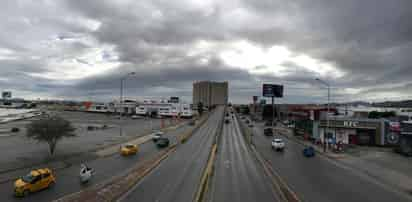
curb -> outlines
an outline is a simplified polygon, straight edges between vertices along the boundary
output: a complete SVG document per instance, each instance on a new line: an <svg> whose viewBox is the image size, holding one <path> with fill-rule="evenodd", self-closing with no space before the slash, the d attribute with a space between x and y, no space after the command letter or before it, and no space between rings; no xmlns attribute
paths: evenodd
<svg viewBox="0 0 412 202"><path fill-rule="evenodd" d="M214 163L216 155L217 148L217 144L214 144L212 147L207 164L206 168L203 174L201 179L200 184L196 193L196 196L194 200L195 202L199 202L203 201L206 192L207 194L208 190L210 179L213 174L214 170Z"/></svg>

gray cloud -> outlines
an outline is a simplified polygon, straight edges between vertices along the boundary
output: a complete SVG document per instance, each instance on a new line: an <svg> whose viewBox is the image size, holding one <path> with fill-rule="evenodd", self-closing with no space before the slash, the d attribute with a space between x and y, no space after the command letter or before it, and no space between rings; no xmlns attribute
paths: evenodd
<svg viewBox="0 0 412 202"><path fill-rule="evenodd" d="M127 92L134 96L148 96L181 95L190 98L191 90L191 83L196 80L228 80L230 84L230 94L232 99L241 102L249 101L251 96L260 94L260 85L264 82L282 83L287 88L285 102L321 102L324 95L320 85L313 80L317 77L329 81L335 89L334 98L339 101L375 98L379 93L396 92L404 97L410 94L410 75L412 75L412 22L412 3L408 0L383 1L378 3L373 0L356 1L320 0L307 1L303 0L282 1L278 0L243 0L199 5L188 1L170 2L158 0L152 1L112 1L92 0L88 1L70 0L61 0L18 4L14 2L5 5L0 10L1 21L0 26L0 84L4 86L13 86L16 90L33 93L46 91L48 96L65 98L70 97L82 99L93 94L93 98L110 100L117 96L120 77L133 70L137 73L136 77L127 79ZM342 78L335 79L329 75L320 75L293 62L287 62L281 65L287 68L287 75L254 75L240 67L230 67L219 58L220 47L237 40L247 40L265 49L274 45L286 46L295 55L303 54L334 65L346 74ZM35 77L32 73L43 74L60 69L54 65L67 60L77 61L78 65L88 65L98 69L100 64L92 64L93 57L100 57L106 62L118 63L119 67L96 74L62 82L57 79ZM216 48L193 55L189 54L195 43L201 40L220 44ZM81 56L97 50L100 55L87 58ZM10 52L6 59L2 59L2 49ZM356 93L348 93L347 89L357 89ZM258 66L254 70L263 70L265 66Z"/></svg>

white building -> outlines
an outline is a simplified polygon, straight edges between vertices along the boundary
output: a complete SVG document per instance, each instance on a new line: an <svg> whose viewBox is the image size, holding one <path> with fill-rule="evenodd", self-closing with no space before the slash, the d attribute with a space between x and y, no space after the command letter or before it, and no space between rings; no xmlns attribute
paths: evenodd
<svg viewBox="0 0 412 202"><path fill-rule="evenodd" d="M167 117L174 117L181 116L179 117L189 118L193 116L193 114L192 109L191 109L189 104L179 103L171 103L161 102L149 101L145 101L144 103L139 105L136 109L136 114L139 115L157 115Z"/></svg>

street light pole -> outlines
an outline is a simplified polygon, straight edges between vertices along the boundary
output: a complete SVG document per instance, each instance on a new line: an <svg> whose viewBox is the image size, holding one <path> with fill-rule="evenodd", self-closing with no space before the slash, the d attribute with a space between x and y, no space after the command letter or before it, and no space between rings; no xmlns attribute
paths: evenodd
<svg viewBox="0 0 412 202"><path fill-rule="evenodd" d="M327 111L326 119L327 121L327 126L326 128L328 132L330 125L329 120L330 104L330 85L329 83L318 78L316 78L317 81L323 84L327 87L328 92L328 96ZM325 132L324 135L325 136ZM324 138L325 141L325 137Z"/></svg>
<svg viewBox="0 0 412 202"><path fill-rule="evenodd" d="M122 115L122 113L120 109L122 106L123 108L123 85L124 87L123 83L126 78L131 75L134 75L135 73L136 72L131 72L125 75L126 76L121 77L120 82L120 89L119 106L119 119L121 119ZM122 136L122 123L121 121L119 122L120 128L120 136Z"/></svg>
<svg viewBox="0 0 412 202"><path fill-rule="evenodd" d="M123 91L124 81L128 76L135 75L135 72L131 72L125 75L126 76L121 77L120 82L120 94L119 103L119 107L121 107L123 102ZM121 115L121 112L119 108L119 115Z"/></svg>

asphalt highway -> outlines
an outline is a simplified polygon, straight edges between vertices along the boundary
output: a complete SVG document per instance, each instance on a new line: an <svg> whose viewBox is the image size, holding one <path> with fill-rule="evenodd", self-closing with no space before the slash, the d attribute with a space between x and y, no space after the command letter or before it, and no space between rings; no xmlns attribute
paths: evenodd
<svg viewBox="0 0 412 202"><path fill-rule="evenodd" d="M286 148L284 152L276 152L271 149L271 140L275 137L266 137L263 133L263 124L256 124L254 131L253 141L258 151L262 154L265 159L269 160L273 168L289 185L297 194L302 201L317 202L368 202L411 201L404 194L394 191L389 187L379 184L371 179L353 170L342 167L330 160L318 155L312 158L307 158L302 155L303 146L296 142L275 134L275 136L282 138L286 144Z"/></svg>
<svg viewBox="0 0 412 202"><path fill-rule="evenodd" d="M212 145L213 139L220 121L222 123L223 107L221 107L216 109L203 126L200 127L186 143L178 146L176 151L173 153L166 159L154 170L119 200L125 202L131 201L148 202L191 202L194 198L201 178L202 172L207 162Z"/></svg>
<svg viewBox="0 0 412 202"><path fill-rule="evenodd" d="M67 194L73 193L92 185L109 179L114 176L124 173L128 169L134 166L134 165L142 163L144 159L147 159L157 154L160 150L151 140L139 146L139 152L137 155L125 157L117 153L108 157L100 158L86 162L89 167L93 168L96 172L91 181L85 185L82 185L79 180L80 161L78 164L69 165L69 167L61 169L55 171L57 181L54 187L32 194L25 198L17 198L13 196L13 182L9 182L0 184L0 201L4 202L11 201L15 202L16 201L51 201ZM191 127L187 125L176 130L170 131L165 134L170 139L172 144L177 142L177 135L181 135ZM27 174L30 170L26 170Z"/></svg>
<svg viewBox="0 0 412 202"><path fill-rule="evenodd" d="M263 168L261 166L250 151L240 131L236 118L231 118L230 123L224 124L222 136L220 137L215 165L214 174L212 180L212 184L207 195L207 202L225 202L230 201L243 202L258 201L262 202L269 201L280 201L277 195L272 188L268 178L264 174Z"/></svg>

